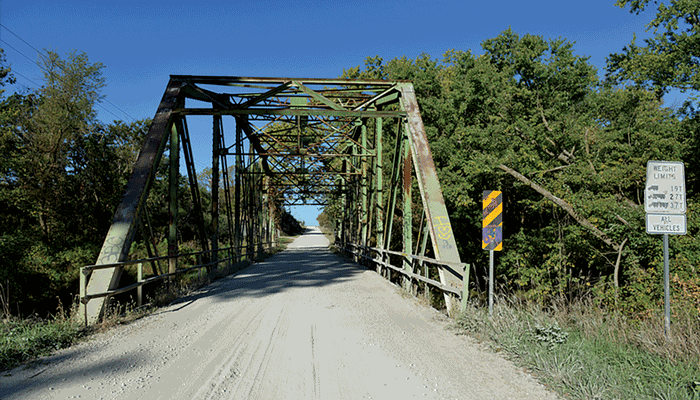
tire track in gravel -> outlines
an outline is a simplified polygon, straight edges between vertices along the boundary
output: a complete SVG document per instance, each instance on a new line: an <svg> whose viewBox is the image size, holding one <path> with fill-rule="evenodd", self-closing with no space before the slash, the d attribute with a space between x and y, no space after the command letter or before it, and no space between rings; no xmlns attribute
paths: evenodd
<svg viewBox="0 0 700 400"><path fill-rule="evenodd" d="M326 249L327 241L317 230L296 239L288 249L233 276L222 279L148 317L95 336L90 340L46 358L34 369L16 369L0 379L0 398L5 399L194 399L412 399L556 399L533 379L499 357L482 349L468 338L456 336L444 329L450 322L435 310L419 305L415 299L401 297L396 287L373 272L339 258Z"/></svg>

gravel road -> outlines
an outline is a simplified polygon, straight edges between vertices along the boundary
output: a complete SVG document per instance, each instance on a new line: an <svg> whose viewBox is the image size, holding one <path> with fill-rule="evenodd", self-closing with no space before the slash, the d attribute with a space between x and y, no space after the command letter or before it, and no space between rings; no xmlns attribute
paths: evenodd
<svg viewBox="0 0 700 400"><path fill-rule="evenodd" d="M407 399L556 399L554 395L509 362L484 349L467 337L456 335L445 329L451 322L434 310L418 303L416 299L402 296L396 287L373 272L348 262L328 251L326 238L316 228L292 242L287 250L208 286L147 317L125 326L120 326L42 360L33 368L19 367L0 378L0 399Z"/></svg>

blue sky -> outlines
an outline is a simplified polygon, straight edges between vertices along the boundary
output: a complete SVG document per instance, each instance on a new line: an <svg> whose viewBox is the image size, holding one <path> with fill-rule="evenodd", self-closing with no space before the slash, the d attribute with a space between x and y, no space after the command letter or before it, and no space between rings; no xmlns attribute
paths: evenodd
<svg viewBox="0 0 700 400"><path fill-rule="evenodd" d="M10 91L42 85L42 72L34 62L39 57L34 49L48 49L64 55L72 50L86 53L91 62L102 62L107 85L103 92L106 98L99 109L99 118L105 122L153 117L171 74L336 78L345 69L363 64L366 57L378 55L385 60L403 56L414 59L423 52L438 60L449 49L481 51L480 43L511 27L516 33L541 35L547 39L561 37L573 42L576 54L590 57L590 62L602 71L608 54L619 51L630 42L635 32L641 37L654 11L637 16L614 6L614 0L565 1L535 0L526 1L348 0L342 2L309 0L289 1L262 0L240 1L138 1L123 0L106 4L96 1L64 1L0 0L0 44L19 82ZM314 207L299 207L290 210L308 225L315 225L318 212ZM193 146L200 146L203 159L209 160L210 133L197 137L193 131ZM196 163L198 171L207 166L205 161Z"/></svg>

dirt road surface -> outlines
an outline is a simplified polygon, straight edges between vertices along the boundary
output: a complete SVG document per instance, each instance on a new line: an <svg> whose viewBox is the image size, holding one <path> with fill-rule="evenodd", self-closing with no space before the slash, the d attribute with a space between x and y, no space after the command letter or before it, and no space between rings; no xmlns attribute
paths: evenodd
<svg viewBox="0 0 700 400"><path fill-rule="evenodd" d="M557 397L510 363L480 347L467 337L457 336L445 328L451 323L437 311L419 304L416 299L402 295L396 287L373 272L346 261L328 251L326 238L315 228L293 242L287 250L208 286L147 317L125 326L120 326L42 360L33 368L20 367L0 377L0 399L401 399L553 399Z"/></svg>

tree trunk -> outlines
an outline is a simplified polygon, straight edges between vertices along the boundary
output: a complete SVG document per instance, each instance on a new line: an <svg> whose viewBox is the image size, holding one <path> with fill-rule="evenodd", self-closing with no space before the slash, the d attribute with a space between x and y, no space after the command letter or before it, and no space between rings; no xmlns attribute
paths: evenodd
<svg viewBox="0 0 700 400"><path fill-rule="evenodd" d="M627 241L627 238L625 238L620 245L616 261L614 268L614 281L615 299L616 303L618 298L619 280L619 269L621 260L621 256L623 248Z"/></svg>

